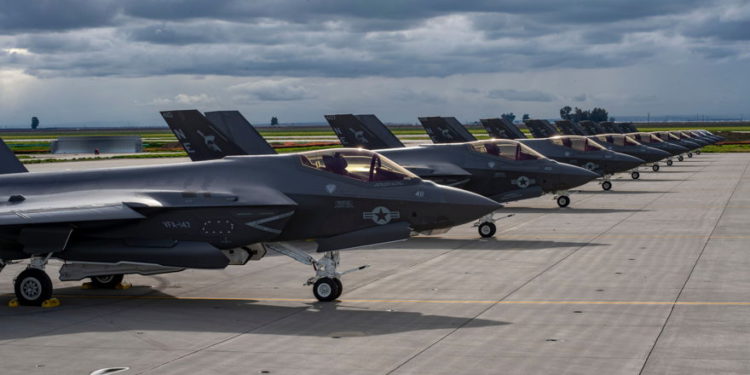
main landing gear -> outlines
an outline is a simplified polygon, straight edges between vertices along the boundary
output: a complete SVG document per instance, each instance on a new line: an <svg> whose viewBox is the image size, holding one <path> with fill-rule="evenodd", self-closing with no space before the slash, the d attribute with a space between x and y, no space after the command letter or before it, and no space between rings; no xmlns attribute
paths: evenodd
<svg viewBox="0 0 750 375"><path fill-rule="evenodd" d="M59 305L59 300L52 298L53 288L52 281L44 270L44 268L52 254L50 253L44 257L36 256L32 257L29 266L17 276L14 282L14 289L16 297L9 305L14 306L20 305L31 306L54 307ZM5 266L4 262L0 262L1 265L0 270Z"/></svg>
<svg viewBox="0 0 750 375"><path fill-rule="evenodd" d="M313 295L321 302L330 302L335 300L340 297L343 291L343 285L340 279L344 275L356 271L362 270L369 267L369 265L365 265L342 272L338 272L337 268L340 263L340 256L338 250L325 252L324 256L317 260L302 250L289 243L276 242L264 244L266 247L307 265L312 265L316 272L315 276L309 278L304 285L313 285Z"/></svg>

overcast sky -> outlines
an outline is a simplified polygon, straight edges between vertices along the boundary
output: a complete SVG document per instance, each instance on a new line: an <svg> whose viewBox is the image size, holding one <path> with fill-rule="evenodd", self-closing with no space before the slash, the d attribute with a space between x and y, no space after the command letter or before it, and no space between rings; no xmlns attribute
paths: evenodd
<svg viewBox="0 0 750 375"><path fill-rule="evenodd" d="M634 115L698 114L750 118L750 1L636 0L509 0L462 1L446 0L350 0L266 1L224 0L95 0L0 0L0 126L27 125L34 114L45 124L128 121L135 125L162 125L158 110L197 108L203 111L239 108L253 123L266 123L275 115L283 122L323 121L325 113L374 113L386 122L414 122L423 115L453 115L466 122L510 112L552 119L563 105L607 108L613 116Z"/></svg>

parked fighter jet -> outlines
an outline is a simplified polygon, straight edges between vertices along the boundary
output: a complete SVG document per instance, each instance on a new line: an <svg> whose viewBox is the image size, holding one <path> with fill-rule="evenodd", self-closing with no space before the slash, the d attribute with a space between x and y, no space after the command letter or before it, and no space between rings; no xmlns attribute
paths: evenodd
<svg viewBox="0 0 750 375"><path fill-rule="evenodd" d="M507 139L477 140L455 117L420 117L419 120L434 144L442 144L461 143L470 145L474 148L502 156L498 147L502 147L507 144L514 148L523 149L528 147L518 142ZM527 175L531 174L532 181L539 181L539 186L544 194L553 193L555 199L560 207L569 206L570 200L568 189L581 185L597 177L596 173L588 173L589 179L583 179L576 177L582 173L579 167L557 162L545 157L543 159L552 164L552 172L540 174L541 170L534 171L535 165L528 162L524 165L523 159L519 158L507 167L512 169L521 166L528 170ZM558 183L550 183L555 180Z"/></svg>
<svg viewBox="0 0 750 375"><path fill-rule="evenodd" d="M604 190L610 190L612 186L610 179L612 174L628 171L644 163L644 160L628 155L608 150L597 142L582 136L563 136L550 124L544 120L531 120L527 122L527 126L536 138L528 139L524 138L519 140L547 157L561 162L580 166L600 174L603 178L601 185ZM501 133L509 134L520 133L515 125L501 119L482 119L480 121L490 135Z"/></svg>
<svg viewBox="0 0 750 375"><path fill-rule="evenodd" d="M52 295L52 284L44 269L50 257L65 261L60 271L60 280L79 280L90 276L104 286L114 286L128 273L153 274L179 271L185 268L221 269L231 264L241 264L262 258L270 248L315 268L316 272L308 281L319 301L331 301L343 291L339 277L347 272L338 272L339 250L408 238L411 232L449 227L465 223L492 212L500 206L496 202L472 193L424 181L385 157L371 151L352 149L333 149L296 154L228 157L220 160L154 166L68 172L22 173L16 159L2 158L0 190L8 199L0 208L0 232L2 236L0 267L17 260L30 259L30 266L15 279L15 291L18 301L25 305L40 305ZM297 242L312 239L324 256L317 260L296 246ZM224 147L215 137L209 144ZM178 116L170 112L164 112L163 117Z"/></svg>
<svg viewBox="0 0 750 375"><path fill-rule="evenodd" d="M378 151L420 176L441 183L458 187L481 194L499 202L505 202L540 196L547 191L565 190L572 186L578 186L593 179L597 176L582 169L557 163L548 159L517 142L492 140L469 143L436 145L430 144L413 147L406 147L373 115L344 115L326 115L327 120L345 147L367 147ZM480 235L488 237L494 234L495 228L493 217L487 217L477 223ZM352 135L361 133L362 137L358 138ZM563 205L567 205L570 201L567 197Z"/></svg>
<svg viewBox="0 0 750 375"><path fill-rule="evenodd" d="M671 157L671 154L665 151L643 145L634 139L624 134L616 133L610 133L598 134L589 132L582 124L566 120L556 121L556 125L562 134L569 135L584 135L588 138L598 142L609 150L633 156L642 159L651 167L654 172L659 171L660 167L658 161ZM640 172L636 169L631 172L631 178L636 179L640 178ZM593 130L595 123L588 121L586 125Z"/></svg>
<svg viewBox="0 0 750 375"><path fill-rule="evenodd" d="M680 135L669 131L658 131L652 133L665 142L675 144L683 147L687 149L686 155L691 158L693 156L692 152L700 149L702 146L694 142L687 139L681 139ZM683 161L685 157L681 154L677 156L678 161Z"/></svg>

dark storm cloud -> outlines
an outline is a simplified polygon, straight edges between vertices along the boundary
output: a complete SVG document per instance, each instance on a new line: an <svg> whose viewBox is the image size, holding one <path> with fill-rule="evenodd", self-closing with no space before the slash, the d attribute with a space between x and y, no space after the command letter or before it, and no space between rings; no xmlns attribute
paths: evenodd
<svg viewBox="0 0 750 375"><path fill-rule="evenodd" d="M561 0L520 1L478 1L456 2L451 0L387 1L300 1L280 0L244 1L237 0L89 1L74 0L12 2L1 0L11 10L0 14L0 48L26 50L31 53L0 54L0 63L40 76L151 76L177 74L247 76L330 77L441 77L459 74L504 72L566 68L581 69L626 66L650 59L662 52L657 40L680 34L688 36L687 49L707 58L730 58L738 53L738 47L730 42L722 45L719 52L691 40L710 38L732 41L747 40L749 27L743 19L722 20L718 15L704 17L693 24L691 17L701 3L693 0L618 0L614 1L584 0L573 5ZM651 35L641 41L632 37L638 33ZM520 95L524 92L499 92L495 95Z"/></svg>
<svg viewBox="0 0 750 375"><path fill-rule="evenodd" d="M94 1L84 0L0 0L0 34L15 34L30 31L58 31L105 26L113 24L119 8L118 1L112 0L98 0Z"/></svg>

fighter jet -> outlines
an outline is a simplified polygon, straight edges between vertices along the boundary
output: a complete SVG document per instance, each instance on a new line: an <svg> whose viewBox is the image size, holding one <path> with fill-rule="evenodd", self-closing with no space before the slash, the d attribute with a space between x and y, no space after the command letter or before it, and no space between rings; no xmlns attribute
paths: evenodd
<svg viewBox="0 0 750 375"><path fill-rule="evenodd" d="M390 158L420 176L440 183L458 187L481 194L499 202L506 202L540 196L549 191L565 190L572 186L577 186L596 178L596 175L582 169L554 162L518 142L493 140L453 144L428 144L411 147L406 147L373 115L358 115L344 114L325 116L327 120L345 147L366 147L374 149ZM488 216L477 223L480 235L484 237L492 236L495 232L494 217ZM355 131L364 133L368 142L364 144L359 140L351 136ZM569 197L559 201L564 206L569 205Z"/></svg>
<svg viewBox="0 0 750 375"><path fill-rule="evenodd" d="M65 172L25 173L17 159L2 155L0 193L8 198L0 207L0 268L11 262L30 258L29 266L15 278L14 288L18 302L24 305L40 305L49 301L53 291L52 284L44 269L50 258L61 259L60 280L80 280L91 276L95 285L109 287L119 284L124 274L154 274L179 271L186 268L217 269L262 258L268 250L274 250L313 267L316 272L307 282L318 300L329 301L338 297L343 289L340 277L350 271L338 272L339 250L409 238L410 232L450 227L468 222L494 211L499 206L496 202L469 192L425 181L383 156L367 150L351 149L332 149L295 154L251 156L232 156L216 160L165 165ZM301 248L314 245L324 256L317 260ZM219 138L215 137L208 144L224 147ZM165 117L178 115L164 111Z"/></svg>
<svg viewBox="0 0 750 375"><path fill-rule="evenodd" d="M511 169L521 167L527 168L527 175L531 173L534 181L539 181L539 186L544 194L550 193L554 194L554 198L560 207L567 207L571 201L567 191L574 187L582 185L598 177L597 173L583 173L579 167L554 161L535 152L539 160L543 160L550 165L550 170L545 169L544 173L540 174L541 170L524 158L517 157L515 161L506 167ZM419 120L434 144L450 144L461 143L470 145L474 149L481 150L491 154L502 155L500 148L508 147L531 150L528 146L516 141L505 139L477 140L455 117L420 117ZM589 178L579 178L582 174Z"/></svg>
<svg viewBox="0 0 750 375"><path fill-rule="evenodd" d="M682 139L678 132L676 133L668 131L658 131L652 133L663 141L669 143L675 144L683 147L688 150L684 154L689 157L693 156L692 151L699 150L702 146L695 142L691 141L687 139ZM679 162L684 160L683 153L676 156Z"/></svg>
<svg viewBox="0 0 750 375"><path fill-rule="evenodd" d="M624 134L616 133L608 133L592 135L586 128L593 128L593 122L588 121L585 127L581 124L566 120L560 120L555 123L562 134L569 135L584 135L588 138L598 142L609 150L633 156L641 159L645 161L647 166L651 167L654 172L659 171L660 167L658 161L671 157L671 154L665 151L643 145L634 139ZM637 168L631 171L631 179L637 179L640 177L640 173Z"/></svg>
<svg viewBox="0 0 750 375"><path fill-rule="evenodd" d="M600 174L603 178L601 185L604 190L610 190L612 186L610 178L613 174L628 171L646 162L639 158L609 150L595 141L582 136L564 136L548 122L544 120L529 120L526 124L536 138L528 139L518 129L513 123L494 118L496 119L485 119L479 120L491 136L502 132L506 134L521 134L524 138L519 140L547 157L561 162L580 166Z"/></svg>

